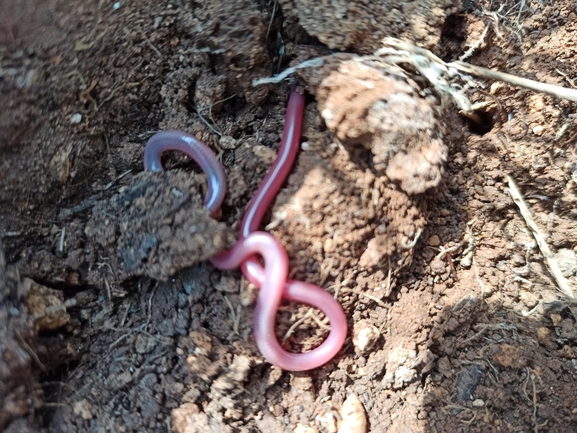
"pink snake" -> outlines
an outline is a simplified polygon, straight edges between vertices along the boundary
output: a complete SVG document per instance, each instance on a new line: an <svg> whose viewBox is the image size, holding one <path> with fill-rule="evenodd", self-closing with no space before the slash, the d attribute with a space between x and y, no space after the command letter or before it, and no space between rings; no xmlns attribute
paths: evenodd
<svg viewBox="0 0 577 433"><path fill-rule="evenodd" d="M247 208L241 227L239 240L230 250L219 253L210 260L219 269L228 270L240 267L248 281L260 287L254 318L254 331L256 344L267 361L285 370L300 371L316 368L331 360L342 347L347 333L346 317L339 303L327 292L318 286L305 282L288 280L288 256L281 244L269 233L258 230L265 213L291 170L298 148L305 102L303 95L299 94L293 85L287 109L285 126L279 151L276 159ZM177 131L164 131L156 134L147 143L144 155L144 165L147 170L162 171L161 154L168 150L176 150L186 154L198 163L208 177L208 189L204 202L212 217L218 213L226 192L226 179L222 167L213 151L203 143L188 134ZM309 305L320 310L328 317L331 327L330 334L320 346L306 353L293 353L285 351L278 342L274 331L276 315L282 299ZM265 265L263 269L257 258L258 254L264 259Z"/></svg>

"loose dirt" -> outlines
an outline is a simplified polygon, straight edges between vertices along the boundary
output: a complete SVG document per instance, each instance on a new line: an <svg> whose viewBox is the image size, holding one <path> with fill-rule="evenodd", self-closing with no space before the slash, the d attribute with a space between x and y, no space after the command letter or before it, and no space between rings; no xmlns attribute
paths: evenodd
<svg viewBox="0 0 577 433"><path fill-rule="evenodd" d="M577 430L577 332L574 301L563 300L535 242L508 191L506 175L517 181L565 277L577 288L577 167L575 103L494 82L467 95L481 106L476 121L461 116L406 71L394 70L353 55L374 53L383 36L404 36L451 62L472 48L468 62L569 88L576 86L577 3L569 0L547 1L310 2L304 1L127 1L0 0L0 382L0 429L9 432L265 432L332 433L342 429L375 432L568 432ZM233 242L246 206L277 153L288 95L285 83L252 87L252 79L271 76L303 60L330 55L332 60L322 68L299 71L299 88L308 93L301 149L295 167L262 226L280 240L290 256L291 277L321 285L340 301L349 321L349 337L336 359L313 371L296 374L279 370L261 358L251 333L256 290L236 272L217 271L205 259ZM229 190L218 222L201 207L205 179L194 163L179 154L164 157L165 173L143 173L142 157L146 140L159 129L184 129L210 145L225 166ZM285 349L300 352L317 347L329 330L321 314L304 306L287 304L278 312L277 335Z"/></svg>

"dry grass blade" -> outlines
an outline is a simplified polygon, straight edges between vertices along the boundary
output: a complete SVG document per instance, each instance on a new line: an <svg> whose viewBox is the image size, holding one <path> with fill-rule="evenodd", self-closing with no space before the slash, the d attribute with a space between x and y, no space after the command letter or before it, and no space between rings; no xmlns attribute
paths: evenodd
<svg viewBox="0 0 577 433"><path fill-rule="evenodd" d="M465 62L457 61L447 64L458 70L482 78L500 81L539 92L546 93L561 98L577 102L577 90L540 82L493 70L469 64Z"/></svg>
<svg viewBox="0 0 577 433"><path fill-rule="evenodd" d="M545 240L543 235L539 229L523 196L511 175L507 176L510 195L519 208L521 214L530 230L532 231L539 248L545 259L546 265L556 281L559 291L568 298L572 299L576 298L574 289L570 286L568 281L563 275L555 259L551 250Z"/></svg>

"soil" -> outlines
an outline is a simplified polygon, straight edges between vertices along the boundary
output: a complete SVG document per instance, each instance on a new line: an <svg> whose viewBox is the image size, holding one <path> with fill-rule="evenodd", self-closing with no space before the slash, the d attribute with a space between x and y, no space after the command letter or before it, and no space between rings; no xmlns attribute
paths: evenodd
<svg viewBox="0 0 577 433"><path fill-rule="evenodd" d="M328 1L294 0L279 0L286 17L290 19L298 19L299 24L311 35L316 37L330 48L341 51L348 50L360 53L370 54L381 48L381 41L384 37L393 35L416 42L421 46L438 50L443 24L448 16L459 11L461 4L460 0L430 0L426 1L410 0L392 0L379 2L336 0Z"/></svg>
<svg viewBox="0 0 577 433"><path fill-rule="evenodd" d="M353 57L374 52L383 36L405 37L452 61L474 47L468 62L565 87L575 87L577 4L571 0L382 2L230 1L127 1L0 0L0 242L0 429L9 432L335 432L339 431L402 432L564 432L577 431L577 332L574 300L562 299L539 248L507 189L507 174L516 179L565 277L577 288L577 159L574 103L498 82L468 94L473 102L487 103L474 122L460 115L407 73ZM310 73L299 71L299 88L308 91L301 150L291 175L262 226L280 240L289 253L291 277L321 285L340 301L349 321L349 337L339 355L323 367L304 373L285 372L263 361L251 335L256 290L236 272L219 272L205 259L233 243L244 210L275 156L282 132L288 93L286 84L253 86L251 80L276 74L293 63L330 54L332 61ZM226 170L229 190L218 222L200 206L205 186L201 171L183 155L167 154L164 173L143 173L142 157L146 140L159 129L184 129L214 148ZM304 306L287 304L278 312L277 336L287 350L302 352L316 347L328 333L321 315Z"/></svg>

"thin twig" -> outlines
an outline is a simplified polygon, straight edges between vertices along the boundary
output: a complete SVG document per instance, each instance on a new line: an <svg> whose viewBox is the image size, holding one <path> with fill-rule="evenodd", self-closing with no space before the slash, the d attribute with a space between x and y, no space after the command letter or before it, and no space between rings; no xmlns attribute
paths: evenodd
<svg viewBox="0 0 577 433"><path fill-rule="evenodd" d="M497 324L481 324L475 326L475 330L480 329L477 333L463 341L463 343L467 343L475 339L483 334L488 330L511 330L513 334L513 339L518 339L514 336L517 334L517 329L514 325L506 323L499 323Z"/></svg>
<svg viewBox="0 0 577 433"><path fill-rule="evenodd" d="M274 1L273 9L271 15L270 21L268 26L266 35L265 40L268 41L268 38L271 30L275 15L277 7L277 1Z"/></svg>
<svg viewBox="0 0 577 433"><path fill-rule="evenodd" d="M311 317L312 311L312 309L309 309L305 315L298 320L288 329L283 338L283 341L286 341L292 334L297 327L304 322L307 318Z"/></svg>
<svg viewBox="0 0 577 433"><path fill-rule="evenodd" d="M152 310L152 301L154 297L159 286L158 282L157 282L154 287L152 292L148 300L147 317L147 319L144 328L145 331L148 331L148 326L150 322L151 318Z"/></svg>
<svg viewBox="0 0 577 433"><path fill-rule="evenodd" d="M195 109L196 112L199 117L204 124L211 130L220 137L222 137L223 133L218 130L209 122L205 119L198 109Z"/></svg>
<svg viewBox="0 0 577 433"><path fill-rule="evenodd" d="M235 310L230 300L229 300L227 296L224 296L224 299L227 305L230 310L230 316L233 326L233 332L232 332L227 336L227 340L229 340L235 335L240 335L239 330L240 317L241 309L237 308L236 312Z"/></svg>
<svg viewBox="0 0 577 433"><path fill-rule="evenodd" d="M320 328L326 330L330 330L331 328L318 317L313 311L310 316ZM326 316L325 319L326 320L327 320Z"/></svg>
<svg viewBox="0 0 577 433"><path fill-rule="evenodd" d="M453 67L458 70L481 78L505 82L513 85L526 88L537 92L546 93L561 98L577 102L577 89L573 89L540 82L520 77L510 74L493 70L478 66L473 65L460 61L456 61L446 64L450 67Z"/></svg>
<svg viewBox="0 0 577 433"><path fill-rule="evenodd" d="M476 42L472 44L468 50L461 56L459 57L458 61L463 61L470 57L483 43L490 27L491 26L490 22L488 23L487 23L480 37Z"/></svg>
<svg viewBox="0 0 577 433"><path fill-rule="evenodd" d="M108 300L111 301L112 299L112 295L110 286L106 277L104 279L104 284L107 291Z"/></svg>
<svg viewBox="0 0 577 433"><path fill-rule="evenodd" d="M367 298L375 302L380 306L387 309L387 305L379 299L373 296L363 292L352 289L346 288L340 288L340 291L347 293L353 293Z"/></svg>
<svg viewBox="0 0 577 433"><path fill-rule="evenodd" d="M15 335L19 341L23 348L30 356L39 369L44 372L48 370L46 368L45 366L40 360L37 354L25 340L22 336L17 330L14 335Z"/></svg>
<svg viewBox="0 0 577 433"><path fill-rule="evenodd" d="M58 251L61 252L65 251L64 250L64 247L66 230L66 226L65 225L62 229L59 243L58 247Z"/></svg>
<svg viewBox="0 0 577 433"><path fill-rule="evenodd" d="M534 433L538 433L540 427L546 426L549 420L545 420L542 424L537 424L537 410L538 406L537 401L537 391L535 381L535 376L531 370L527 367L527 373L528 373L532 383L532 402L533 408L532 415L532 419L534 426ZM527 396L526 390L525 393Z"/></svg>
<svg viewBox="0 0 577 433"><path fill-rule="evenodd" d="M105 186L104 190L108 190L110 188L117 182L127 175L132 172L132 169L129 169L120 175L114 180L110 182Z"/></svg>
<svg viewBox="0 0 577 433"><path fill-rule="evenodd" d="M428 50L416 46L406 42L401 41L395 38L388 37L383 40L383 44L405 52L422 56L435 63L441 65L446 68L453 68L459 71L473 75L481 78L500 81L526 88L539 92L550 94L557 97L566 99L577 102L577 89L571 89L559 86L544 83L520 77L510 74L492 70L460 61L447 63ZM386 53L385 49L377 51L377 53Z"/></svg>
<svg viewBox="0 0 577 433"><path fill-rule="evenodd" d="M141 30L140 32L145 41L154 52L160 57L162 57L162 54L158 48L149 40L144 32L144 31Z"/></svg>
<svg viewBox="0 0 577 433"><path fill-rule="evenodd" d="M548 267L557 284L559 291L568 298L575 299L575 292L563 275L555 259L551 250L545 240L543 235L539 229L523 196L511 175L507 175L509 190L511 196L519 208L521 214L530 230L531 230Z"/></svg>
<svg viewBox="0 0 577 433"><path fill-rule="evenodd" d="M287 68L287 69L273 77L267 77L253 80L252 85L256 86L264 84L272 84L279 83L293 73L298 69L310 67L320 67L324 65L324 60L322 57L318 57L303 62L295 66Z"/></svg>

